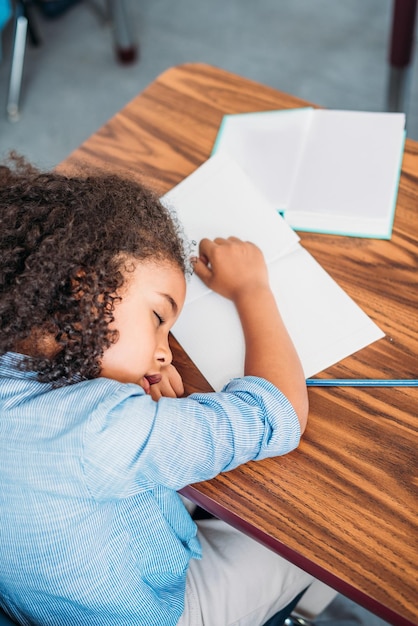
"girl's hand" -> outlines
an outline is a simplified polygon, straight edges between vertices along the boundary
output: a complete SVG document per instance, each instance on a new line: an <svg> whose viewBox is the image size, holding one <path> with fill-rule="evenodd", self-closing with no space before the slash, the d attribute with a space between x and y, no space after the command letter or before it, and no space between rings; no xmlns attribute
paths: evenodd
<svg viewBox="0 0 418 626"><path fill-rule="evenodd" d="M269 288L268 272L261 250L253 244L233 237L227 239L217 238L212 241L208 239L202 239L199 248L199 257L194 260L194 270L197 276L210 288L221 295L235 302L238 297L246 290L252 290L256 287Z"/></svg>
<svg viewBox="0 0 418 626"><path fill-rule="evenodd" d="M180 375L175 367L171 363L161 368L160 374L161 378L158 382L150 384L149 392L153 400L157 401L162 397L181 397L184 393L184 386Z"/></svg>
<svg viewBox="0 0 418 626"><path fill-rule="evenodd" d="M204 239L200 242L199 257L194 263L195 273L209 288L232 301L240 318L245 342L244 374L261 377L267 379L283 392L294 407L303 432L306 425L308 413L308 398L304 373L299 357L279 312L275 298L269 284L268 271L261 251L254 244L232 237L227 239L219 238L212 240Z"/></svg>

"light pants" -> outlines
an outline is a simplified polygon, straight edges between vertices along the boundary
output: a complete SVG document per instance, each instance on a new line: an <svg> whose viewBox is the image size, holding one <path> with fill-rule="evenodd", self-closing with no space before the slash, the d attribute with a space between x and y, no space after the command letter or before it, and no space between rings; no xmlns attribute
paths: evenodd
<svg viewBox="0 0 418 626"><path fill-rule="evenodd" d="M201 542L203 555L201 560L192 559L189 566L186 588L185 610L177 626L261 626L272 616L287 605L304 589L313 581L312 577L262 545L220 520L216 519L197 520L199 541Z"/></svg>

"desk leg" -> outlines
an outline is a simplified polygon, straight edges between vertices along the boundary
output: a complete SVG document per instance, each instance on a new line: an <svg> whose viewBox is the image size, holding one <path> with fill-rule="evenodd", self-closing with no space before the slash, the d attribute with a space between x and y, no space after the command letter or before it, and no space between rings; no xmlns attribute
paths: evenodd
<svg viewBox="0 0 418 626"><path fill-rule="evenodd" d="M407 108L413 46L417 4L417 0L393 0L393 11L389 59L389 76L387 98L387 110L391 112L402 111L406 112Z"/></svg>

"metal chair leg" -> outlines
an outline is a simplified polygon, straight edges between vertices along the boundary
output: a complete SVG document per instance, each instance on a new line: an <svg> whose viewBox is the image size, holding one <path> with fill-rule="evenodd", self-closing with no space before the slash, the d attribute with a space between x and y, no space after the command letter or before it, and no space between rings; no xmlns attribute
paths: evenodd
<svg viewBox="0 0 418 626"><path fill-rule="evenodd" d="M314 626L314 624L310 621L300 617L295 616L291 616L285 620L284 625L285 626Z"/></svg>
<svg viewBox="0 0 418 626"><path fill-rule="evenodd" d="M23 70L24 59L26 47L26 41L28 25L28 20L21 10L16 15L15 31L13 47L8 97L7 102L7 114L10 121L17 121L19 118L19 107Z"/></svg>
<svg viewBox="0 0 418 626"><path fill-rule="evenodd" d="M386 105L388 111L407 111L411 71L411 60L414 44L414 35L417 7L417 0L393 0L393 13L390 44L389 65L389 72L387 92L387 101Z"/></svg>
<svg viewBox="0 0 418 626"><path fill-rule="evenodd" d="M134 62L137 58L138 54L138 47L132 35L125 3L125 0L107 0L108 8L113 25L115 49L118 60L122 63L126 64Z"/></svg>

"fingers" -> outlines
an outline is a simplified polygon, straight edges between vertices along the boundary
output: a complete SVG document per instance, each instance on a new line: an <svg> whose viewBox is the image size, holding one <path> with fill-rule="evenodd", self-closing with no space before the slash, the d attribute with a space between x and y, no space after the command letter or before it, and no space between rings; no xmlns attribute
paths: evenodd
<svg viewBox="0 0 418 626"><path fill-rule="evenodd" d="M247 289L256 284L268 284L268 275L263 255L261 251L255 244L243 241L235 237L219 237L212 240L205 238L201 240L199 247L199 257L194 260L194 269L196 274L204 283L208 287L219 294L234 301L241 294L243 289Z"/></svg>
<svg viewBox="0 0 418 626"><path fill-rule="evenodd" d="M195 257L192 261L196 272L199 277L206 282L210 279L219 267L228 263L242 268L247 264L251 264L257 257L262 258L262 253L256 245L247 241L243 241L236 237L231 236L227 238L218 237L212 240L206 238L202 239L199 245L199 257Z"/></svg>
<svg viewBox="0 0 418 626"><path fill-rule="evenodd" d="M179 397L184 394L184 388L182 379L177 369L171 364L167 367L169 367L170 372L168 378L171 388L176 396Z"/></svg>
<svg viewBox="0 0 418 626"><path fill-rule="evenodd" d="M224 240L220 238L214 239L216 240L211 240L207 238L203 238L199 244L199 260L208 263L211 256L212 256L214 248L218 245Z"/></svg>
<svg viewBox="0 0 418 626"><path fill-rule="evenodd" d="M194 273L207 285L211 279L212 275L211 269L209 266L209 262L207 258L201 257L196 257L193 261L193 265Z"/></svg>
<svg viewBox="0 0 418 626"><path fill-rule="evenodd" d="M200 278L205 279L210 279L212 266L216 255L219 253L222 247L222 252L226 252L227 248L232 244L243 244L245 243L235 237L226 238L218 237L212 240L205 238L200 241L199 248L199 257L195 257L193 260L194 269Z"/></svg>
<svg viewBox="0 0 418 626"><path fill-rule="evenodd" d="M150 389L149 392L152 398L156 401L163 397L181 397L184 393L184 386L180 375L175 367L170 364L161 369L161 380L157 383L150 385Z"/></svg>
<svg viewBox="0 0 418 626"><path fill-rule="evenodd" d="M212 278L212 273L211 260L213 253L215 247L226 240L219 238L212 240L205 238L200 241L199 248L199 257L195 257L193 260L193 266L195 274L207 285L209 284Z"/></svg>
<svg viewBox="0 0 418 626"><path fill-rule="evenodd" d="M152 387L151 385L150 391L149 393L154 401L158 401L163 395L158 385L153 385Z"/></svg>

